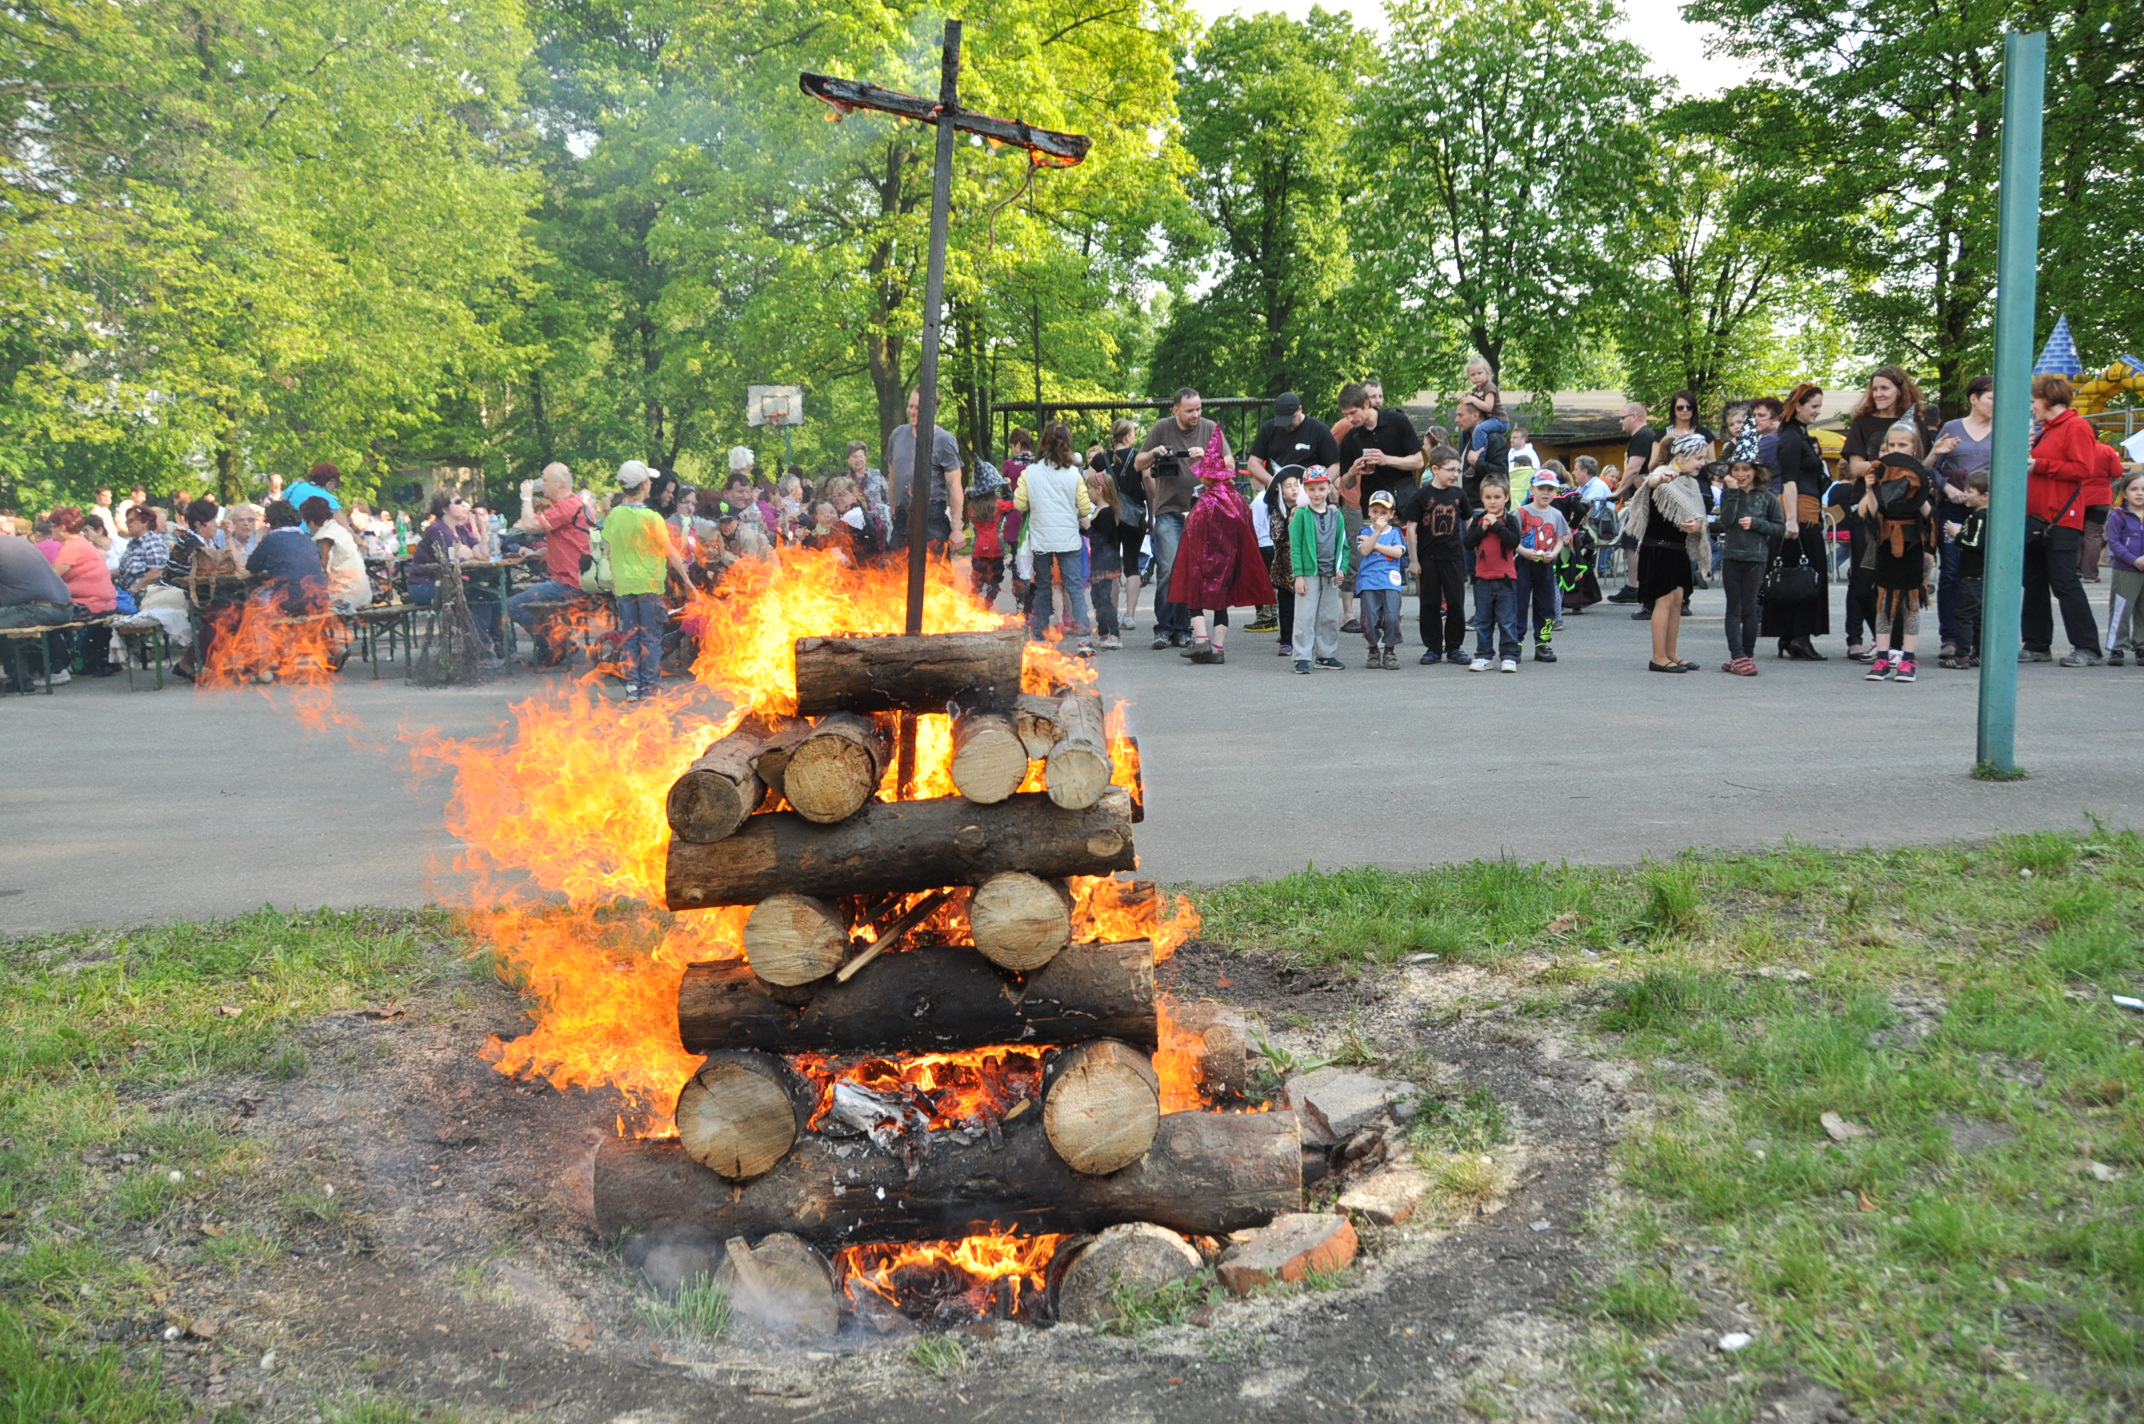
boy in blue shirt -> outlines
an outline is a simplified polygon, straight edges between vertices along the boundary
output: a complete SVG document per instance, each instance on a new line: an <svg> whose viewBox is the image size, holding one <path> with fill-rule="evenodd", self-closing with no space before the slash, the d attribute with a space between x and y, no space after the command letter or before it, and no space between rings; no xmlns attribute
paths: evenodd
<svg viewBox="0 0 2144 1424"><path fill-rule="evenodd" d="M1397 649L1400 640L1399 617L1406 547L1404 536L1393 522L1394 498L1391 490L1378 490L1372 493L1366 513L1368 521L1356 540L1356 552L1359 558L1356 582L1362 629L1368 645L1367 669L1398 670Z"/></svg>

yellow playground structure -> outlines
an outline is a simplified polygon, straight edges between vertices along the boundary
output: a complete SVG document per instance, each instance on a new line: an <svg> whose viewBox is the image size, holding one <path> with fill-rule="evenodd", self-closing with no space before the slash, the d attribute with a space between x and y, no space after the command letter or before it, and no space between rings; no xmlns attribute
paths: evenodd
<svg viewBox="0 0 2144 1424"><path fill-rule="evenodd" d="M2087 417L2101 412L2117 395L2126 392L2144 396L2144 359L2128 354L2120 356L2099 374L2080 381L2075 388L2073 408Z"/></svg>

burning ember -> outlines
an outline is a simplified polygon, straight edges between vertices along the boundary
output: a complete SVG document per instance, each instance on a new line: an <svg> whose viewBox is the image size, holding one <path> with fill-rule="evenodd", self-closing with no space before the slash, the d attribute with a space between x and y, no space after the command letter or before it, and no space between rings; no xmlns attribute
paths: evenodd
<svg viewBox="0 0 2144 1424"><path fill-rule="evenodd" d="M958 1240L846 1247L831 1258L842 1288L852 1305L869 1308L878 1300L926 1324L953 1325L980 1318L1021 1319L1030 1303L1040 1298L1052 1260L1069 1237L1058 1233L1027 1236L992 1232Z"/></svg>
<svg viewBox="0 0 2144 1424"><path fill-rule="evenodd" d="M1002 1123L1025 1112L1040 1095L1044 1048L1022 1046L912 1055L897 1059L875 1056L847 1066L831 1058L798 1055L790 1060L820 1091L819 1106L808 1124L814 1130L868 1135L884 1150L893 1150L892 1139L921 1130L955 1130L996 1137Z"/></svg>
<svg viewBox="0 0 2144 1424"><path fill-rule="evenodd" d="M687 964L742 956L744 908L665 912L665 858L671 834L663 809L668 788L709 745L754 713L787 714L796 708L794 644L800 636L898 634L905 622L905 576L900 568L848 568L827 552L785 548L777 564L741 563L715 594L696 593L684 617L701 643L692 684L628 710L577 687L514 704L512 727L497 739L421 738L415 753L456 773L447 825L467 846L436 890L464 906L471 929L499 958L500 972L529 998L535 1023L526 1035L486 1045L485 1055L503 1074L543 1077L559 1088L614 1088L625 1102L621 1128L643 1136L671 1136L677 1092L700 1062L679 1045L676 996ZM1115 879L1088 878L1074 884L1074 940L1152 938L1158 960L1197 931L1197 913L1181 897L1166 920L1157 899ZM925 633L990 631L1014 620L979 607L955 582L949 565L933 563L925 592ZM951 795L952 726L945 716L921 716L911 797ZM1028 645L1022 680L1028 691L1093 684L1093 666L1044 645ZM1113 780L1138 792L1138 761L1118 707L1108 724ZM1165 1068L1170 1047L1156 1061L1170 1103L1197 1105L1196 1080Z"/></svg>

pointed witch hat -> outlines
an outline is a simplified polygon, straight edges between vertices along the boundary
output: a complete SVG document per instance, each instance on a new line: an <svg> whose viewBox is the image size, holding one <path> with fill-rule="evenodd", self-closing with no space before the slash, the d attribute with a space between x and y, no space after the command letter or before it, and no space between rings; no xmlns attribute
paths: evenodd
<svg viewBox="0 0 2144 1424"><path fill-rule="evenodd" d="M1225 444L1221 426L1217 420L1205 451L1197 463L1194 473L1197 478L1203 480L1233 480L1236 472L1225 452Z"/></svg>

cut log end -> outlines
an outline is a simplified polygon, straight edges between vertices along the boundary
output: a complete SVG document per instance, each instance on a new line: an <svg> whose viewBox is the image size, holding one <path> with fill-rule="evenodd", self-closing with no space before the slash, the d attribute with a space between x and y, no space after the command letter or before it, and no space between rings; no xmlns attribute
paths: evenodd
<svg viewBox="0 0 2144 1424"><path fill-rule="evenodd" d="M953 724L953 753L950 774L955 787L966 799L981 804L993 804L1003 801L1017 790L1027 774L1029 755L1010 715L995 712L971 711L957 716Z"/></svg>
<svg viewBox="0 0 2144 1424"><path fill-rule="evenodd" d="M864 717L845 713L827 717L805 737L790 756L783 774L783 794L802 817L816 824L830 824L850 818L872 798L881 782L892 749L884 730Z"/></svg>
<svg viewBox="0 0 2144 1424"><path fill-rule="evenodd" d="M839 969L849 949L849 934L842 916L831 906L816 898L783 892L762 901L750 913L742 935L748 964L757 976L771 985L793 987L811 983Z"/></svg>
<svg viewBox="0 0 2144 1424"><path fill-rule="evenodd" d="M1102 704L1099 695L1084 691L1067 694L1060 702L1057 721L1062 733L1048 754L1045 765L1046 785L1050 800L1062 807L1079 811L1095 804L1110 784L1113 769L1108 753Z"/></svg>
<svg viewBox="0 0 2144 1424"><path fill-rule="evenodd" d="M831 1340L838 1328L840 1311L831 1268L823 1256L794 1235L785 1232L769 1235L750 1247L741 1236L729 1238L713 1283L722 1289L737 1317L768 1338L786 1342Z"/></svg>
<svg viewBox="0 0 2144 1424"><path fill-rule="evenodd" d="M1124 1290L1151 1291L1196 1272L1203 1263L1199 1252L1174 1231L1145 1221L1110 1226L1090 1241L1073 1248L1068 1262L1057 1276L1054 1293L1057 1319L1067 1323L1097 1325L1119 1316L1118 1298Z"/></svg>
<svg viewBox="0 0 2144 1424"><path fill-rule="evenodd" d="M1087 1175L1108 1175L1139 1160L1153 1143L1161 1119L1158 1078L1146 1056L1128 1045L1110 1040L1098 1040L1063 1051L1052 1064L1044 1104L1044 1122L1049 1141L1068 1166Z"/></svg>
<svg viewBox="0 0 2144 1424"><path fill-rule="evenodd" d="M1023 973L1046 965L1069 941L1071 930L1070 898L1063 886L1017 870L993 875L975 890L968 911L975 948L999 967Z"/></svg>
<svg viewBox="0 0 2144 1424"><path fill-rule="evenodd" d="M681 1089L676 1113L681 1145L691 1157L728 1181L755 1178L775 1166L790 1150L808 1120L811 1107L810 1089L787 1064L769 1054L725 1051L717 1054Z"/></svg>

